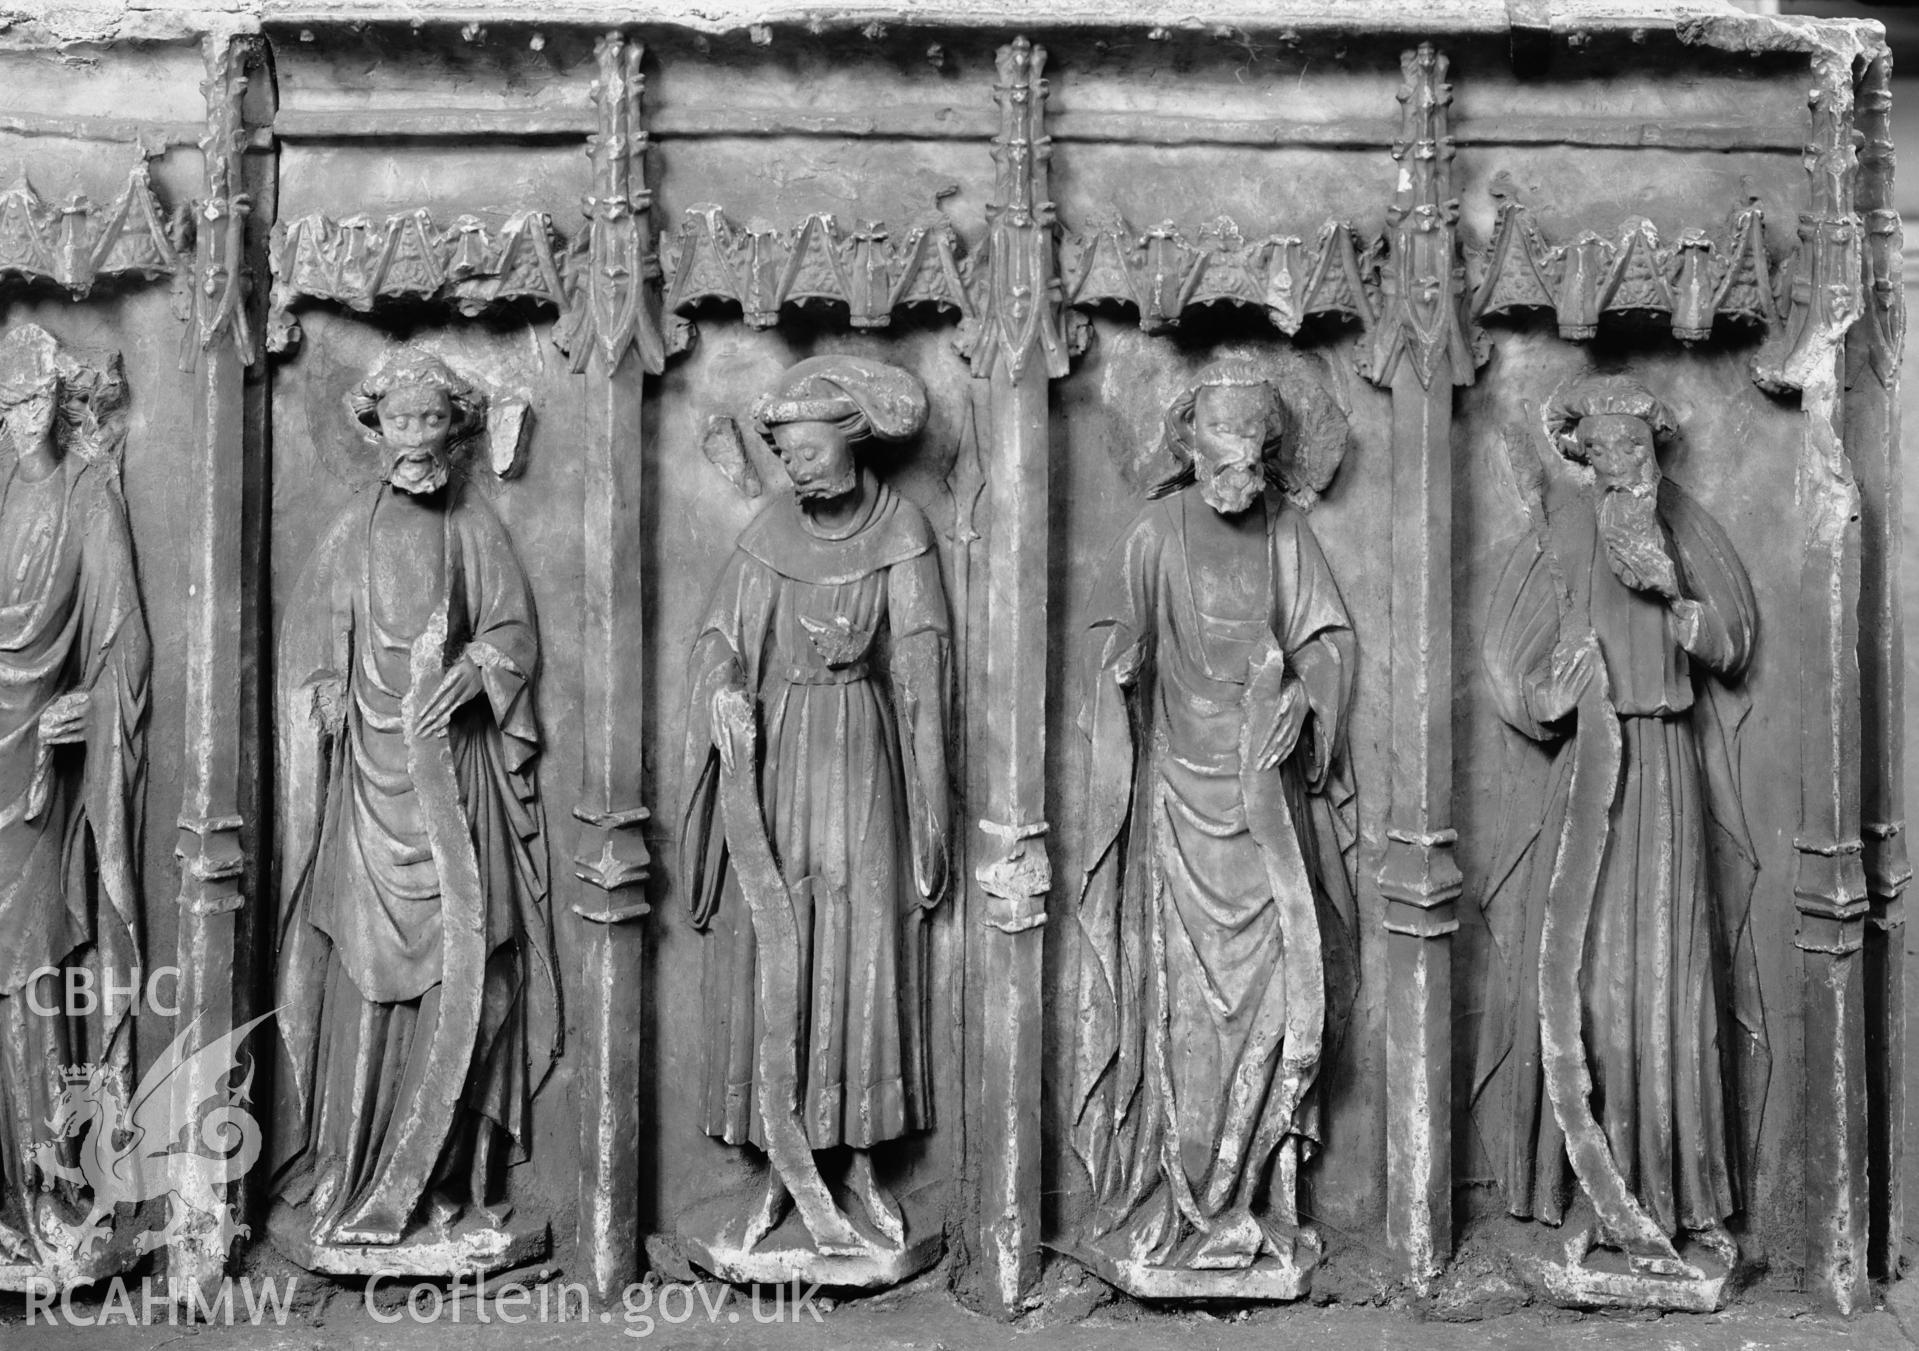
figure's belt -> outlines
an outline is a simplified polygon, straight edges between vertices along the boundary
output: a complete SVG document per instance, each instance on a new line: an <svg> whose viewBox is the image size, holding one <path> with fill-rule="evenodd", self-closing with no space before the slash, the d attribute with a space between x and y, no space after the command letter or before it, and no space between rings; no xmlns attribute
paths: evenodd
<svg viewBox="0 0 1919 1351"><path fill-rule="evenodd" d="M845 685L863 681L869 677L869 664L864 660L837 668L790 666L786 673L786 683L800 685Z"/></svg>

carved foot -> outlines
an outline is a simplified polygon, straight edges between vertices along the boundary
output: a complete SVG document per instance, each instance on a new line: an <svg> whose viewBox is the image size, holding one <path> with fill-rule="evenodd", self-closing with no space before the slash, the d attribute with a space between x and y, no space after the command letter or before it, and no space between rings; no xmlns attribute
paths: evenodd
<svg viewBox="0 0 1919 1351"><path fill-rule="evenodd" d="M1716 1223L1705 1228L1693 1231L1692 1236L1696 1241L1706 1248L1731 1272L1737 1267L1740 1254L1737 1242L1724 1225Z"/></svg>
<svg viewBox="0 0 1919 1351"><path fill-rule="evenodd" d="M1563 1247L1566 1263L1570 1267L1579 1267L1585 1264L1586 1259L1596 1244L1596 1228L1591 1224L1584 1224L1570 1231Z"/></svg>
<svg viewBox="0 0 1919 1351"><path fill-rule="evenodd" d="M1265 1241L1265 1233L1247 1208L1235 1207L1212 1220L1185 1265L1197 1270L1219 1270L1240 1269L1253 1265Z"/></svg>
<svg viewBox="0 0 1919 1351"><path fill-rule="evenodd" d="M371 1201L355 1209L353 1213L334 1226L328 1241L333 1243L347 1245L393 1246L399 1244L403 1238L404 1223L400 1217L383 1212Z"/></svg>
<svg viewBox="0 0 1919 1351"><path fill-rule="evenodd" d="M843 1212L834 1206L828 1215L815 1215L808 1226L818 1252L824 1256L858 1257L875 1251L875 1245L862 1236Z"/></svg>
<svg viewBox="0 0 1919 1351"><path fill-rule="evenodd" d="M0 1221L0 1259L16 1261L27 1261L34 1259L34 1249L29 1236Z"/></svg>
<svg viewBox="0 0 1919 1351"><path fill-rule="evenodd" d="M456 1225L464 1212L464 1203L443 1191L435 1190L429 1198L423 1219L427 1225L443 1230L450 1230Z"/></svg>
<svg viewBox="0 0 1919 1351"><path fill-rule="evenodd" d="M1632 1270L1642 1274L1693 1281L1705 1280L1705 1273L1697 1267L1681 1258L1671 1251L1628 1251L1627 1255Z"/></svg>
<svg viewBox="0 0 1919 1351"><path fill-rule="evenodd" d="M903 1248L905 1244L905 1222L900 1208L879 1182L874 1171L870 1153L864 1150L854 1150L848 1176L848 1188L860 1203L874 1227L893 1248Z"/></svg>
<svg viewBox="0 0 1919 1351"><path fill-rule="evenodd" d="M1606 1242L1605 1246L1616 1247L1625 1254L1632 1272L1641 1275L1697 1281L1704 1279L1704 1273L1677 1256L1670 1246L1634 1248L1626 1245ZM1564 1250L1568 1267L1583 1267L1593 1248L1604 1243L1594 1224L1586 1224L1573 1231L1566 1241Z"/></svg>
<svg viewBox="0 0 1919 1351"><path fill-rule="evenodd" d="M746 1218L741 1241L742 1251L750 1252L779 1225L789 1206L790 1196L776 1169L768 1166L763 1190Z"/></svg>
<svg viewBox="0 0 1919 1351"><path fill-rule="evenodd" d="M376 1186L339 1220L325 1241L338 1244L382 1246L398 1245L402 1241L410 1214L397 1210L387 1186L383 1183ZM429 1214L437 1210L442 1195L437 1189L430 1193ZM315 1205L318 1210L319 1195L316 1189Z"/></svg>

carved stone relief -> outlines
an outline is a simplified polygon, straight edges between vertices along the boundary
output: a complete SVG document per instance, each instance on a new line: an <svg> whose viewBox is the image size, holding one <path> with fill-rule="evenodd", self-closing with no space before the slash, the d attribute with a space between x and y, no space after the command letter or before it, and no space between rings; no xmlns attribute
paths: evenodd
<svg viewBox="0 0 1919 1351"><path fill-rule="evenodd" d="M1166 451L1175 467L1110 552L1091 615L1087 709L1088 853L1079 903L1081 1032L1075 1060L1074 1145L1093 1183L1096 1209L1072 1248L1093 1270L1137 1296L1297 1297L1320 1249L1317 1234L1298 1217L1296 1179L1318 1143L1321 1051L1351 1005L1355 965L1352 791L1342 752L1356 669L1353 626L1304 513L1331 481L1345 450L1345 420L1319 421L1304 438L1277 374L1252 358L1212 362L1166 414Z"/></svg>
<svg viewBox="0 0 1919 1351"><path fill-rule="evenodd" d="M80 1012L69 996L71 973L132 989L140 965L144 902L139 863L151 652L120 479L128 390L118 354L84 352L65 346L35 324L23 324L0 337L0 648L0 1016L0 1290L24 1290L34 1280L64 1286L112 1275L164 1240L129 1224L119 1205L151 1199L100 1170L99 1157L125 1131L143 1148L132 1169L164 1174L163 1145L174 1137L168 1097L134 1076L130 1005Z"/></svg>
<svg viewBox="0 0 1919 1351"><path fill-rule="evenodd" d="M0 1052L0 1288L97 1278L165 1247L167 1276L206 1292L268 1242L310 1274L446 1278L550 1259L609 1310L641 1275L878 1291L929 1271L973 1307L1015 1317L1064 1281L1160 1300L1288 1301L1365 1286L1424 1297L1477 1279L1455 1250L1501 1253L1542 1302L1711 1311L1752 1281L1805 1284L1847 1312L1900 1272L1905 1151L1897 217L1891 179L1890 48L1869 25L1698 13L1540 22L1476 0L1409 22L1307 3L1150 29L1056 6L1035 16L1052 49L949 4L880 25L791 0L742 20L733 0L648 17L646 48L584 3L539 23L236 0L224 27L92 43L154 98L123 117L39 26L0 32L1 115L0 292L0 783ZM31 1013L72 970L128 981L144 936L179 972L181 1012L146 1020ZM102 1193L85 1142L164 1132L189 1111L219 1169L168 1162L139 1196ZM206 1123L248 1120L247 1036L277 1061L253 1131L220 1148ZM128 367L160 439L120 492ZM172 857L175 906L141 903ZM146 398L153 351L183 378Z"/></svg>
<svg viewBox="0 0 1919 1351"><path fill-rule="evenodd" d="M732 1214L684 1237L692 1259L728 1280L773 1281L795 1277L832 1285L890 1285L938 1259L943 1216L903 1209L881 1180L884 1146L935 1126L928 1049L928 945L923 919L949 890L948 700L951 623L930 527L920 509L860 463L857 443L907 441L926 423L926 393L911 373L853 357L817 357L796 365L754 407L754 425L776 450L793 485L748 526L720 578L692 654L687 732L690 794L681 843L692 922L705 933L703 1126L708 1134L765 1155L762 1181ZM838 1153L845 1174L840 1196L827 1187L819 1160Z"/></svg>
<svg viewBox="0 0 1919 1351"><path fill-rule="evenodd" d="M420 348L398 347L352 391L343 414L360 424L380 481L336 517L305 566L282 628L283 908L277 991L286 1070L275 1139L273 1241L308 1269L349 1276L385 1271L449 1274L514 1266L545 1251L546 1218L496 1207L501 1172L527 1149L529 1104L560 1046L529 1044L528 1025L549 1026L558 988L548 904L544 813L531 772L543 742L533 705L542 647L526 578L500 518L467 482L456 455L485 431L486 404L468 380Z"/></svg>
<svg viewBox="0 0 1919 1351"><path fill-rule="evenodd" d="M1672 414L1649 389L1624 377L1590 377L1555 393L1538 428L1520 429L1512 448L1536 533L1515 550L1490 604L1483 657L1502 718L1545 753L1519 756L1509 786L1512 827L1486 908L1500 953L1477 1083L1479 1109L1512 1214L1565 1227L1564 1264L1546 1263L1545 1280L1582 1301L1712 1309L1740 1254L1726 1223L1741 1207L1770 1061L1748 914L1757 863L1740 795L1738 736L1749 705L1739 686L1758 637L1758 607L1748 576L1722 526L1662 470L1657 449L1680 433ZM1596 1247L1624 1254L1625 1271L1587 1260Z"/></svg>

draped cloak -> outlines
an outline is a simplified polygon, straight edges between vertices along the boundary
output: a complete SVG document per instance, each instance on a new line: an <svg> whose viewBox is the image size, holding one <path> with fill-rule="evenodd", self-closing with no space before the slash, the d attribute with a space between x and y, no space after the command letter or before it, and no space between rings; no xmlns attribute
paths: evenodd
<svg viewBox="0 0 1919 1351"><path fill-rule="evenodd" d="M1123 535L1103 571L1089 623L1089 691L1080 721L1088 756L1087 859L1079 901L1081 1034L1075 1061L1072 1140L1095 1191L1094 1235L1156 1264L1180 1264L1196 1232L1230 1208L1252 1209L1273 1151L1290 1138L1304 1151L1318 1138L1316 1076L1349 1003L1355 974L1350 783L1340 768L1357 658L1350 620L1304 515L1267 493L1269 619L1248 624L1207 615L1196 599L1186 555L1186 516L1210 509L1190 487L1147 506ZM1244 775L1240 754L1241 724L1278 696L1249 677L1249 655L1277 647L1310 709L1294 752L1273 775ZM1279 791L1246 792L1261 777L1277 779ZM1278 1208L1291 1218L1294 1197L1285 1195Z"/></svg>
<svg viewBox="0 0 1919 1351"><path fill-rule="evenodd" d="M32 1149L44 1140L62 1069L90 1059L128 1068L130 1029L125 1002L90 1020L36 1014L27 1005L35 993L42 1007L65 1002L59 975L40 975L38 992L28 988L37 970L82 965L93 972L95 992L129 989L138 962L139 918L136 856L140 832L150 648L139 596L129 525L114 466L69 452L50 475L34 483L22 478L14 455L0 478L0 1223L25 1228L25 1205L43 1182ZM48 745L39 739L39 718L57 698L76 691L88 694L83 743Z"/></svg>
<svg viewBox="0 0 1919 1351"><path fill-rule="evenodd" d="M1494 944L1473 1081L1474 1117L1512 1214L1560 1223L1572 1184L1564 1138L1546 1093L1541 1063L1540 942L1554 860L1566 820L1572 764L1570 723L1545 723L1534 712L1562 626L1574 637L1590 623L1603 656L1623 744L1623 764L1579 975L1585 1056L1593 1078L1592 1109L1623 1179L1650 1218L1668 1235L1721 1223L1740 1208L1743 1168L1752 1158L1770 1065L1748 912L1757 863L1739 797L1737 737L1748 703L1735 686L1751 655L1758 615L1750 582L1722 528L1678 484L1664 480L1656 504L1683 596L1702 605L1701 635L1688 652L1662 599L1624 586L1609 569L1590 496L1561 488L1549 514L1552 546L1572 599L1566 619L1552 563L1534 543L1516 549L1495 592L1484 644L1484 662L1501 717L1519 733L1509 763L1505 837L1510 841L1487 884L1485 917Z"/></svg>
<svg viewBox="0 0 1919 1351"><path fill-rule="evenodd" d="M933 1099L926 1047L927 946L923 929L931 839L945 840L947 808L945 749L950 624L930 527L917 506L861 469L865 500L857 520L838 538L817 533L794 498L776 500L747 527L719 579L690 661L687 762L690 793L682 830L682 862L694 925L705 929L703 980L707 1054L700 1115L706 1132L732 1143L764 1144L756 1087L756 1047L765 1028L757 994L755 930L727 847L718 799L720 760L711 743L711 698L728 685L751 695L761 727L758 787L767 833L796 909L801 1027L785 1030L797 1038L801 1119L811 1147L867 1147L931 1127Z"/></svg>
<svg viewBox="0 0 1919 1351"><path fill-rule="evenodd" d="M382 1186L413 1198L451 1173L463 1151L491 1150L484 1121L506 1131L516 1160L526 1155L529 1104L560 1044L543 817L534 771L541 740L532 701L540 651L531 592L503 526L483 498L456 476L433 511L441 536L440 566L417 580L448 620L444 665L465 652L479 669L483 693L453 714L448 731L460 807L479 865L484 973L479 1025L457 1094L461 1105L430 1177L397 1153L402 1124L411 1116L445 1113L430 1078L449 1074L429 1053L440 1018L445 907L440 871L427 837L427 804L411 780L401 703L411 685L410 652L417 637L374 590L371 556L376 512L392 491L384 485L343 509L317 545L289 601L281 636L282 902L278 1021L290 1068L278 1107L276 1169L284 1198L303 1204L316 1182L332 1173L329 1217L337 1218ZM323 693L345 706L337 732L321 716ZM545 1029L551 1041L536 1052L529 1042Z"/></svg>

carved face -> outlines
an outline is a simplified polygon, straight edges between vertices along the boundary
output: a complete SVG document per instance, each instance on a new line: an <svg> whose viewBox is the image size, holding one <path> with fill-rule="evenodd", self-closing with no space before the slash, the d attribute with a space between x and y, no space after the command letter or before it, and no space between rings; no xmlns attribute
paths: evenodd
<svg viewBox="0 0 1919 1351"><path fill-rule="evenodd" d="M1211 386L1200 389L1195 402L1193 439L1194 466L1203 500L1222 515L1235 515L1252 507L1264 484L1264 451L1273 410L1271 392L1263 386Z"/></svg>
<svg viewBox="0 0 1919 1351"><path fill-rule="evenodd" d="M1577 431L1580 456L1594 467L1602 490L1629 490L1656 486L1660 478L1652 430L1646 422L1636 417L1613 414L1598 414L1581 419Z"/></svg>
<svg viewBox="0 0 1919 1351"><path fill-rule="evenodd" d="M834 423L821 421L801 421L776 425L771 431L783 463L802 501L832 500L850 492L857 486L857 466L845 432Z"/></svg>
<svg viewBox="0 0 1919 1351"><path fill-rule="evenodd" d="M37 386L0 391L0 417L5 423L17 452L41 444L51 427L57 410L59 389L57 380L49 379Z"/></svg>
<svg viewBox="0 0 1919 1351"><path fill-rule="evenodd" d="M377 409L385 458L385 479L397 490L416 495L431 494L447 484L451 468L448 446L453 420L451 404L445 391L419 385L401 385L381 398Z"/></svg>

